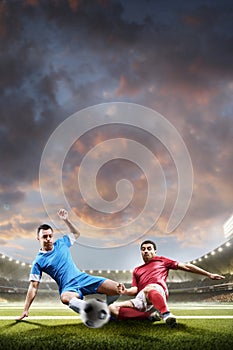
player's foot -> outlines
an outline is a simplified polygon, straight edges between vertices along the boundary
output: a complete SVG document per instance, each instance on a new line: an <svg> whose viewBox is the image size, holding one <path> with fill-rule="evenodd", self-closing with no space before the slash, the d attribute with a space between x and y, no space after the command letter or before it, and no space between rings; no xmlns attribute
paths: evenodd
<svg viewBox="0 0 233 350"><path fill-rule="evenodd" d="M75 297L74 297L70 300L69 304L69 308L70 308L77 313L80 313L82 309L86 306L86 301L79 299Z"/></svg>
<svg viewBox="0 0 233 350"><path fill-rule="evenodd" d="M153 322L160 321L162 317L161 316L160 312L159 311L155 309L150 315L148 318L151 322Z"/></svg>
<svg viewBox="0 0 233 350"><path fill-rule="evenodd" d="M177 327L177 323L176 318L172 313L168 312L167 312L163 314L162 317L165 323L172 328L173 328Z"/></svg>

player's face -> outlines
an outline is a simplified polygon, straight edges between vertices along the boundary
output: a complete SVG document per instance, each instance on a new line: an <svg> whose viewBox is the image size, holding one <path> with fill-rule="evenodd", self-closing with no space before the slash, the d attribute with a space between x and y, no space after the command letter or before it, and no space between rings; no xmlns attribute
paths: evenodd
<svg viewBox="0 0 233 350"><path fill-rule="evenodd" d="M45 230L41 229L39 233L38 240L39 240L41 245L41 249L44 251L49 251L53 249L53 231L51 229Z"/></svg>
<svg viewBox="0 0 233 350"><path fill-rule="evenodd" d="M155 252L154 248L152 244L143 244L142 248L141 246L141 251L142 257L145 263L146 262L147 262L156 255L156 250Z"/></svg>

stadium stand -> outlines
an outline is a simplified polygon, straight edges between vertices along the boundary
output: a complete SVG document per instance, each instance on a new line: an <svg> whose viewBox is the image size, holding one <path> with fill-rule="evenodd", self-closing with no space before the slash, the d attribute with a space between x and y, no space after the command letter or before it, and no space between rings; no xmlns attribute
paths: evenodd
<svg viewBox="0 0 233 350"><path fill-rule="evenodd" d="M170 271L168 281L168 285L170 292L170 301L198 301L202 300L215 301L233 301L233 237L215 249L198 258L190 262L210 271L224 275L226 279L217 281L213 281L201 275L192 274L181 271ZM0 253L0 302L23 301L25 297L28 287L28 279L31 266L23 262L17 261ZM59 301L59 297L56 283L48 276L44 273L37 297L38 301L42 300ZM124 283L129 287L132 277L132 271L88 270L85 271L90 274L104 276Z"/></svg>

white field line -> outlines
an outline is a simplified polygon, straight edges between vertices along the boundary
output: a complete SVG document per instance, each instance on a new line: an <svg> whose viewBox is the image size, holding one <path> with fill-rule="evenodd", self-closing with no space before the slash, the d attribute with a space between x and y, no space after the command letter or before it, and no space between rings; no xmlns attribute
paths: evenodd
<svg viewBox="0 0 233 350"><path fill-rule="evenodd" d="M231 316L228 315L224 316L176 316L177 319L233 319L233 315Z"/></svg>
<svg viewBox="0 0 233 350"><path fill-rule="evenodd" d="M30 316L19 322L23 322L29 320L80 320L80 316ZM177 319L233 319L233 315L231 316L223 316L219 315L221 316L176 316ZM16 321L16 320L18 316L0 316L0 320L12 320Z"/></svg>
<svg viewBox="0 0 233 350"><path fill-rule="evenodd" d="M222 310L226 310L233 309L233 304L227 305L208 305L202 306L204 305L190 306L175 306L171 304L170 306L170 310L171 309L177 310L175 309L184 310L215 310L219 309ZM66 306L33 306L29 309L32 310L64 310L68 310ZM2 309L4 310L9 309L13 309L18 310L23 308L25 306L23 305L21 306L17 305L17 306L6 304L8 305L1 305L0 303L0 310Z"/></svg>
<svg viewBox="0 0 233 350"><path fill-rule="evenodd" d="M214 306L184 306L178 307L180 306L172 306L171 304L170 309L189 310L218 310L218 309L222 310L226 310L233 309L233 305L232 305L226 306L228 305L220 306L222 305Z"/></svg>
<svg viewBox="0 0 233 350"><path fill-rule="evenodd" d="M28 316L28 317L20 321L20 322L30 320L77 320L81 319L80 316ZM18 316L0 316L0 320L14 320L16 321Z"/></svg>

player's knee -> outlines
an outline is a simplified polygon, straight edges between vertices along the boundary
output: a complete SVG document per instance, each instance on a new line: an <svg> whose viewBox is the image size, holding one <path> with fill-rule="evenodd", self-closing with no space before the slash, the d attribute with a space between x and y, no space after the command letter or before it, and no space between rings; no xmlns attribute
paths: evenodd
<svg viewBox="0 0 233 350"><path fill-rule="evenodd" d="M156 289L152 286L147 286L143 289L143 293L144 292L146 297L148 297L148 294L150 291Z"/></svg>
<svg viewBox="0 0 233 350"><path fill-rule="evenodd" d="M74 292L68 292L70 291L62 293L60 298L62 303L68 305L69 305L70 300L74 297L78 298L79 299L80 297L78 293Z"/></svg>
<svg viewBox="0 0 233 350"><path fill-rule="evenodd" d="M61 295L61 302L64 304L68 305L72 297L73 296L68 295L70 294L64 293Z"/></svg>
<svg viewBox="0 0 233 350"><path fill-rule="evenodd" d="M114 303L109 305L109 310L112 315L117 316L119 313L120 306L117 305L117 303Z"/></svg>

